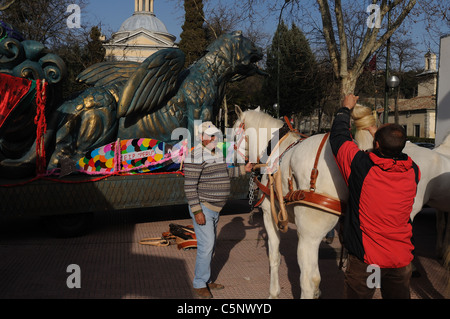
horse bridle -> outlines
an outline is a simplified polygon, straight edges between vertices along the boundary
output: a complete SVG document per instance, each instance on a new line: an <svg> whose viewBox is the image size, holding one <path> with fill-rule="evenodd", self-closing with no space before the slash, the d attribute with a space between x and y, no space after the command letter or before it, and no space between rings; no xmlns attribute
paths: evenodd
<svg viewBox="0 0 450 319"><path fill-rule="evenodd" d="M279 170L273 177L271 171L269 174L269 181L267 185L263 185L255 175L254 182L263 194L260 200L254 206L258 207L267 195L271 200L271 208L273 217L280 230L284 232L287 231L287 216L284 207L285 205L302 204L322 209L322 210L339 216L343 213L345 204L338 199L324 194L316 193L316 182L318 175L318 161L330 133L326 133L319 146L311 173L310 180L310 186L309 190L293 190L293 178L291 170L290 173L291 177L288 179L289 189L288 194L280 197L281 187L276 184L281 184ZM278 158L280 160L287 151L307 137L296 130L290 125L290 121L285 117L285 124L279 130L279 136L274 136L269 142L265 154L267 156L262 159L258 159L259 166L266 166L274 150L278 148L282 141L287 137L289 132L297 133L300 137L297 141L288 146ZM245 138L245 123L243 120L238 129L240 138L237 144L238 149ZM274 213L273 199L277 199L282 207L283 207L279 214ZM274 149L270 146L276 141ZM274 192L274 184L278 191ZM278 141L274 140L278 137Z"/></svg>
<svg viewBox="0 0 450 319"><path fill-rule="evenodd" d="M297 130L293 128L288 118L284 116L285 123L282 127L278 129L278 134L274 134L272 138L268 143L266 149L262 158L257 157L257 163L259 166L263 166L267 164L274 150L276 150L279 146L287 137L289 133L294 133L300 136L300 140L309 137L303 134L302 134ZM248 157L240 151L240 146L244 140L248 143L248 139L245 133L245 121L242 121L237 130L236 135L240 137L235 146L235 151L247 161L248 161ZM286 149L280 157L295 144L299 143L297 141L286 148ZM272 148L273 143L276 145Z"/></svg>
<svg viewBox="0 0 450 319"><path fill-rule="evenodd" d="M245 159L245 161L248 161L248 157L246 157L244 153L243 155L240 151L240 146L244 140L248 140L245 134L245 123L246 122L242 121L237 130L236 135L241 137L240 138L239 141L236 143L234 148L237 153Z"/></svg>

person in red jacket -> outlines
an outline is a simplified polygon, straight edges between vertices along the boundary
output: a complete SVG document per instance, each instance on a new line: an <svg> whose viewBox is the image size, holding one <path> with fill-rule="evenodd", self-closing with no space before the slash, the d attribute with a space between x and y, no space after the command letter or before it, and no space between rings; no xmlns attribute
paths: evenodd
<svg viewBox="0 0 450 319"><path fill-rule="evenodd" d="M373 127L369 129L374 137L374 149L370 152L361 151L353 141L350 130L350 113L359 98L353 95L347 95L343 102L343 107L338 110L331 129L330 142L336 161L349 189L349 198L344 218L343 237L344 245L349 254L347 270L346 269L344 291L347 298L372 298L376 287L381 288L382 298L410 299L410 283L414 245L411 243L412 231L410 216L420 177L420 170L410 157L402 152L406 142L406 133L400 125L388 124L377 129Z"/></svg>

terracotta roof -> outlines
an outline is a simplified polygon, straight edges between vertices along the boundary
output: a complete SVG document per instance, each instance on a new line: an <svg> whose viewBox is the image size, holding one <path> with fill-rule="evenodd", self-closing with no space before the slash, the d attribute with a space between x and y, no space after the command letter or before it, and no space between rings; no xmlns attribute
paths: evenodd
<svg viewBox="0 0 450 319"><path fill-rule="evenodd" d="M398 108L400 112L404 111L427 110L436 110L436 96L419 96L409 99L402 99L398 101ZM394 109L394 101L390 100L389 108L393 113ZM377 109L378 112L383 112L384 108L382 107Z"/></svg>
<svg viewBox="0 0 450 319"><path fill-rule="evenodd" d="M410 99L406 99L398 102L398 107L399 111L410 111L414 110L431 109L436 109L436 96L421 96ZM394 110L394 106L393 104L389 106L391 110Z"/></svg>

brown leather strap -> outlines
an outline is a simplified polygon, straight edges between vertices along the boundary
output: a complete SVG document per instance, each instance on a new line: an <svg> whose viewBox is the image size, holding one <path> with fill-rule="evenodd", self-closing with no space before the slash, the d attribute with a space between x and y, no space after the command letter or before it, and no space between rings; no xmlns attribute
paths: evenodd
<svg viewBox="0 0 450 319"><path fill-rule="evenodd" d="M280 230L284 233L287 232L288 228L288 222L289 224L288 215L286 209L285 202L284 198L282 194L282 184L281 171L279 170L273 175L274 179L274 182L275 194L278 201L280 205L280 210L278 214L278 226Z"/></svg>
<svg viewBox="0 0 450 319"><path fill-rule="evenodd" d="M299 132L297 129L293 128L293 127L288 117L286 116L284 116L284 119L291 132L295 133L304 138L308 138L308 136Z"/></svg>
<svg viewBox="0 0 450 319"><path fill-rule="evenodd" d="M177 237L176 241L177 245L177 247L180 251L181 249L185 250L193 248L197 248L197 239L184 240L184 239Z"/></svg>
<svg viewBox="0 0 450 319"><path fill-rule="evenodd" d="M267 195L271 200L271 210L275 222L281 231L286 231L288 222L283 213L283 209L279 212L281 213L276 215L274 201L278 199L280 206L296 204L302 204L321 209L321 210L340 216L344 213L344 203L339 200L339 199L315 192L317 178L319 172L317 168L320 156L330 133L327 133L323 138L318 148L313 168L311 172L310 181L310 190L293 190L292 172L290 171L291 178L288 178L289 192L282 198L275 195L273 176L269 176L269 181L267 185L263 185L255 176L254 181L263 194L262 197L254 207L258 207ZM279 177L277 182L280 183ZM278 191L280 187L278 184Z"/></svg>
<svg viewBox="0 0 450 319"><path fill-rule="evenodd" d="M169 232L164 232L161 237L146 238L142 238L139 242L139 244L145 245L158 246L158 247L165 246L169 246L171 242L171 240L175 240L177 238L174 236Z"/></svg>
<svg viewBox="0 0 450 319"><path fill-rule="evenodd" d="M345 210L344 203L338 199L312 191L302 190L297 190L295 191L290 191L284 198L287 205L298 204L303 204L324 210L325 211L336 215L341 216Z"/></svg>
<svg viewBox="0 0 450 319"><path fill-rule="evenodd" d="M313 168L311 172L310 181L310 189L311 191L315 191L316 187L316 183L319 172L317 168L319 159L320 156L323 148L330 134L331 133L327 133L323 138L317 152Z"/></svg>
<svg viewBox="0 0 450 319"><path fill-rule="evenodd" d="M253 206L255 207L259 207L267 195L268 196L270 197L269 185L269 181L267 185L267 186L263 184L259 181L257 177L254 177L254 182L257 186L262 192L263 193L261 199Z"/></svg>
<svg viewBox="0 0 450 319"><path fill-rule="evenodd" d="M270 194L269 186L269 182L268 181L267 185L262 184L255 176L254 181L255 183L258 187L263 193L264 195L269 196Z"/></svg>

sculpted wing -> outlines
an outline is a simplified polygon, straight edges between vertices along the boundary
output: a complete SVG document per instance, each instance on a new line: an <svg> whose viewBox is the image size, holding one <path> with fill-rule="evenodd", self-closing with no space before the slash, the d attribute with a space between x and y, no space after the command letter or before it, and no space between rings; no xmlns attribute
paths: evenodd
<svg viewBox="0 0 450 319"><path fill-rule="evenodd" d="M138 113L145 114L150 113L158 109L164 100L174 94L177 88L178 77L184 66L185 60L185 55L180 49L165 49L157 52L152 55L143 62L139 68L130 78L123 89L119 103L117 117L124 117L129 115Z"/></svg>
<svg viewBox="0 0 450 319"><path fill-rule="evenodd" d="M126 80L130 78L134 74L141 64L142 63L134 62L120 61L122 62L104 62L95 64L89 67L77 76L76 80L80 82L84 83L98 87L107 85L117 81Z"/></svg>

